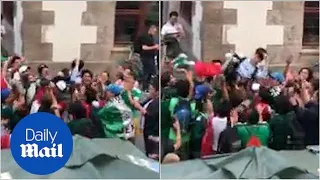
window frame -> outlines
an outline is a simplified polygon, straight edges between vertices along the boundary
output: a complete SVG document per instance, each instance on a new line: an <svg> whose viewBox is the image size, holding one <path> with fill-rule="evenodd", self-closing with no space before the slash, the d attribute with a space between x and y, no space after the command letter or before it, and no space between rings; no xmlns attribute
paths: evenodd
<svg viewBox="0 0 320 180"><path fill-rule="evenodd" d="M316 6L308 6L306 2L304 4L303 23L303 28L302 45L303 49L312 49L319 48L319 41L315 42L312 42L306 41L305 36L304 29L305 31L305 20L306 16L314 14L317 14L318 20L319 18L319 6L315 7Z"/></svg>
<svg viewBox="0 0 320 180"><path fill-rule="evenodd" d="M140 1L138 1L139 5L139 9L115 9L115 23L116 25L117 15L118 17L121 16L123 17L128 16L136 16L138 22L138 26L136 32L135 36L134 34L134 39L136 39L137 38L139 34L138 33L144 30L144 22L146 18L145 16L147 12L146 13L146 8L148 4L148 2ZM120 46L126 45L130 45L134 42L132 41L117 41L116 38L114 38L114 44ZM114 30L114 37L117 37L116 36L116 30ZM123 1L119 1L120 3Z"/></svg>

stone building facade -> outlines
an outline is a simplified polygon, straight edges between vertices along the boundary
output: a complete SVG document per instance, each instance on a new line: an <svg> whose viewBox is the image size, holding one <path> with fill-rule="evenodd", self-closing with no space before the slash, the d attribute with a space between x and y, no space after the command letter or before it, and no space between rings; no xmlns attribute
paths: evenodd
<svg viewBox="0 0 320 180"><path fill-rule="evenodd" d="M158 24L158 17L152 17L158 13L158 2L100 1L41 1L25 1L23 2L14 2L12 6L13 10L13 26L14 41L11 39L4 39L11 42L15 53L25 56L32 67L42 63L47 63L52 70L59 70L64 67L69 67L70 62L75 58L83 59L86 63L86 67L96 71L109 70L116 61L128 58L132 45L133 40L137 37L139 33L145 32L147 28L145 25L146 20Z"/></svg>
<svg viewBox="0 0 320 180"><path fill-rule="evenodd" d="M235 50L244 54L250 57L257 47L265 47L269 53L268 62L269 66L275 68L284 66L286 58L293 56L294 61L293 65L297 67L313 64L319 60L319 2L295 2L249 1L224 1L219 2L209 1L182 1L180 2L162 2L162 24L167 21L169 13L174 10L179 12L180 20L186 32L187 36L184 43L189 44L189 48L196 57L202 60L223 59L225 53L231 50Z"/></svg>

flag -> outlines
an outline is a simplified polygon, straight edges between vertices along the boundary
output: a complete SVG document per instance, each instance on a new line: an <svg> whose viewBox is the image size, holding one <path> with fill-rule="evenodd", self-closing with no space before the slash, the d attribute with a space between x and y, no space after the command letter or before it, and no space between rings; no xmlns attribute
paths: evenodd
<svg viewBox="0 0 320 180"><path fill-rule="evenodd" d="M103 125L104 133L105 133L105 137L109 138L118 137L123 138L127 138L127 134L126 129L128 129L128 127L132 125L132 110L126 105L121 96L118 96L108 101L106 105L98 112L98 116L99 116Z"/></svg>
<svg viewBox="0 0 320 180"><path fill-rule="evenodd" d="M194 71L197 76L208 77L217 75L222 73L222 68L221 64L217 63L205 62L197 61L194 66Z"/></svg>
<svg viewBox="0 0 320 180"><path fill-rule="evenodd" d="M188 60L188 56L186 54L182 53L178 55L173 61L173 66L174 68L178 68L180 66L187 65L192 66L194 65L194 61L190 61Z"/></svg>

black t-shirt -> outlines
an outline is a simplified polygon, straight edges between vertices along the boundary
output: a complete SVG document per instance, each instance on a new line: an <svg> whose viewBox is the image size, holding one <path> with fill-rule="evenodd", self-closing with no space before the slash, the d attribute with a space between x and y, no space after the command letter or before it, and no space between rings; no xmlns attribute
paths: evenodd
<svg viewBox="0 0 320 180"><path fill-rule="evenodd" d="M174 148L174 144L171 140L170 141L168 137L161 137L161 152L160 150L161 156L161 161L162 161L166 154L171 153L172 153L176 150Z"/></svg>
<svg viewBox="0 0 320 180"><path fill-rule="evenodd" d="M147 112L145 116L145 122L144 129L144 133L147 135L159 136L159 98L157 98L151 102L148 106L146 110Z"/></svg>
<svg viewBox="0 0 320 180"><path fill-rule="evenodd" d="M157 51L155 50L143 50L142 47L144 45L148 46L152 46L155 45L155 41L152 35L148 34L144 34L140 36L139 36L135 44L134 51L137 53L139 53L142 59L145 58L154 58L156 54Z"/></svg>

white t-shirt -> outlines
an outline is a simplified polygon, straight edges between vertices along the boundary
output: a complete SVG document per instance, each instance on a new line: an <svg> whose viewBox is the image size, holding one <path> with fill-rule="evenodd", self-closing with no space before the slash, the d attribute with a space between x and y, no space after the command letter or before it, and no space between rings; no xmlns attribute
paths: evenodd
<svg viewBox="0 0 320 180"><path fill-rule="evenodd" d="M213 117L215 118L212 118L213 136L213 147L212 147L214 151L217 151L219 138L222 131L226 129L227 125L227 117L223 118L217 117Z"/></svg>
<svg viewBox="0 0 320 180"><path fill-rule="evenodd" d="M170 22L166 22L168 23L164 24L161 30L161 35L163 36L168 34L172 34L176 33L183 32L183 28L181 24L179 23L175 23L173 26Z"/></svg>

